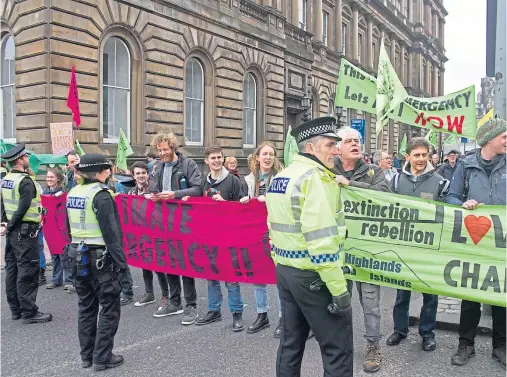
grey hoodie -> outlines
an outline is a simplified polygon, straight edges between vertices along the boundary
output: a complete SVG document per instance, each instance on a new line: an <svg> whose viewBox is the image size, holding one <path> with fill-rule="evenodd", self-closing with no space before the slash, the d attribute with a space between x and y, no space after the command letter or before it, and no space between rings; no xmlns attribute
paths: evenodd
<svg viewBox="0 0 507 377"><path fill-rule="evenodd" d="M241 182L240 182L239 178L229 172L226 168L222 166L222 169L218 178L215 182L212 182L211 177L211 171L207 176L202 186L203 196L207 196L211 197L215 194L219 193L225 201L238 201L241 197L246 195L243 191Z"/></svg>
<svg viewBox="0 0 507 377"><path fill-rule="evenodd" d="M437 173L431 163L427 163L426 167L421 175L415 176L411 174L410 164L407 162L398 176L393 179L393 191L399 194L423 198L436 201L439 200L441 201L447 190L449 182Z"/></svg>

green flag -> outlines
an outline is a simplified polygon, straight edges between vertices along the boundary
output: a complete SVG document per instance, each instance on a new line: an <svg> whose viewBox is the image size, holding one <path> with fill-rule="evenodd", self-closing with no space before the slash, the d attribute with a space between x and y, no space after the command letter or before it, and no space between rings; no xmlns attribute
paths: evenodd
<svg viewBox="0 0 507 377"><path fill-rule="evenodd" d="M376 108L376 113L377 117L376 122L376 134L378 135L384 126L388 121L391 112L395 110L404 100L408 98L408 94L392 66L384 46L384 40L382 40L381 45L377 77Z"/></svg>
<svg viewBox="0 0 507 377"><path fill-rule="evenodd" d="M285 167L288 167L291 162L292 161L294 156L298 154L298 148L297 143L294 137L290 134L292 129L290 125L289 126L284 146L284 161Z"/></svg>
<svg viewBox="0 0 507 377"><path fill-rule="evenodd" d="M457 143L457 136L452 134L448 136L444 143L446 145L458 144Z"/></svg>
<svg viewBox="0 0 507 377"><path fill-rule="evenodd" d="M0 153L2 154L8 151L14 147L17 145L15 144L14 144L6 142L2 139L0 139Z"/></svg>
<svg viewBox="0 0 507 377"><path fill-rule="evenodd" d="M122 129L120 129L120 136L118 144L116 164L118 168L124 171L128 170L127 163L127 157L134 153L127 138Z"/></svg>
<svg viewBox="0 0 507 377"><path fill-rule="evenodd" d="M85 154L85 153L81 146L80 145L79 140L76 139L75 144L76 153L80 156L86 155Z"/></svg>
<svg viewBox="0 0 507 377"><path fill-rule="evenodd" d="M437 148L437 144L436 131L432 129L431 129L425 137L433 147Z"/></svg>
<svg viewBox="0 0 507 377"><path fill-rule="evenodd" d="M407 136L408 135L404 134L402 140L401 139L399 150L399 154L403 156L406 154L407 140Z"/></svg>

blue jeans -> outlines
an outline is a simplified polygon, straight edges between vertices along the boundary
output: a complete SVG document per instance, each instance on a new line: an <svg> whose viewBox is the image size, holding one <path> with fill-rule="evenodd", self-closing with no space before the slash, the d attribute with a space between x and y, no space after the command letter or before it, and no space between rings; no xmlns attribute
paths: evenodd
<svg viewBox="0 0 507 377"><path fill-rule="evenodd" d="M39 231L38 238L39 238L40 252L40 268L45 269L46 269L46 260L44 251L44 247L43 232L41 231Z"/></svg>
<svg viewBox="0 0 507 377"><path fill-rule="evenodd" d="M52 283L56 285L62 285L63 281L63 268L60 255L53 255L51 256L52 260L53 270L52 279Z"/></svg>
<svg viewBox="0 0 507 377"><path fill-rule="evenodd" d="M225 282L228 292L228 304L229 308L232 313L243 313L243 302L241 296L239 283L235 283ZM220 311L223 298L221 290L220 282L215 280L208 280L208 311Z"/></svg>
<svg viewBox="0 0 507 377"><path fill-rule="evenodd" d="M419 333L423 339L428 338L434 338L435 336L433 331L436 326L436 317L438 302L438 296L429 294L423 293L423 305L421 309L419 321ZM393 309L394 331L405 337L408 335L409 314L409 310L411 291L401 290L397 290L397 296L395 305Z"/></svg>
<svg viewBox="0 0 507 377"><path fill-rule="evenodd" d="M268 286L265 284L253 284L254 288L256 304L257 313L266 313L269 311L268 294Z"/></svg>

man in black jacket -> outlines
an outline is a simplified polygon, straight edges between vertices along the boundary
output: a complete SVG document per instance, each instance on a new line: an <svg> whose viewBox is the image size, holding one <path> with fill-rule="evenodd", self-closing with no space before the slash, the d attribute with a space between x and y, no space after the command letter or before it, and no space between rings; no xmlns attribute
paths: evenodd
<svg viewBox="0 0 507 377"><path fill-rule="evenodd" d="M195 197L202 196L201 183L201 174L195 161L185 156L177 151L178 145L178 141L176 137L173 133L167 134L157 134L153 140L152 146L156 147L161 161L157 165L154 177L157 187L158 193L152 195L152 200L157 201L163 200L180 199L187 196ZM194 323L197 316L196 303L197 296L194 279L186 276L182 276L184 293L186 305L184 311L181 302L181 287L180 276L177 275L167 274L170 290L170 298L167 306L161 306L155 314L156 317L166 316L184 313L182 321L182 325L189 325Z"/></svg>
<svg viewBox="0 0 507 377"><path fill-rule="evenodd" d="M210 172L204 181L202 190L204 196L209 197L216 201L237 201L247 194L242 192L242 185L238 177L229 172L223 165L223 156L221 147L217 146L212 146L205 149L205 163L210 167ZM222 296L221 291L220 282L215 280L208 280L208 311L206 315L196 321L196 325L205 325L222 320L221 312ZM228 292L228 298L229 308L233 316L233 324L232 331L237 332L241 331L245 328L242 321L243 303L240 291L240 287L238 283L225 282Z"/></svg>
<svg viewBox="0 0 507 377"><path fill-rule="evenodd" d="M437 173L450 182L451 181L457 166L456 161L457 163L457 157L460 153L456 150L452 150L448 153L447 158L447 162L444 163L438 168Z"/></svg>

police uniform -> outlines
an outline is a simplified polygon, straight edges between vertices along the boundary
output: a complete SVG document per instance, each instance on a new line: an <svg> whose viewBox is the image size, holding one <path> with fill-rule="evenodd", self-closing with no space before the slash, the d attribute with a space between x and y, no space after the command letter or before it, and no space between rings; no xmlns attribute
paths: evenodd
<svg viewBox="0 0 507 377"><path fill-rule="evenodd" d="M340 255L346 235L346 231L340 196L340 187L335 181L335 174L313 155L301 153L295 157L290 166L282 171L273 179L266 196L271 247L271 253L276 264L277 282L282 309L283 328L281 333L276 366L277 377L300 377L301 363L308 334L311 328L321 348L325 376L353 377L353 348L351 303L342 269ZM291 133L299 143L316 136L324 136L339 140L335 132L335 118L324 117L309 121L294 129Z"/></svg>
<svg viewBox="0 0 507 377"><path fill-rule="evenodd" d="M42 210L40 195L36 188L35 179L24 171L29 167L27 155L28 154L23 143L2 154L2 159L10 163L13 167L12 171L6 174L2 181L2 199L1 203L2 215L2 223L6 226L7 232L5 253L6 273L6 294L13 321L22 318L22 322L26 324L47 322L52 320L52 315L39 312L36 303L40 266L39 243L38 234L41 224L41 214ZM22 167L16 164L20 162L22 163Z"/></svg>
<svg viewBox="0 0 507 377"><path fill-rule="evenodd" d="M123 357L112 353L114 338L118 328L120 317L120 293L121 289L118 277L119 271L124 271L127 267L123 246L123 240L118 211L112 194L104 183L97 180L84 178L83 183L76 186L68 193L66 202L68 227L70 231L71 244L69 248L69 256L75 281L75 287L79 300L78 334L81 350L82 367L87 368L93 365L96 371L115 367L123 363ZM88 154L83 156L76 168L79 172L98 173L111 168L111 163L101 154ZM99 303L102 308L99 313Z"/></svg>

